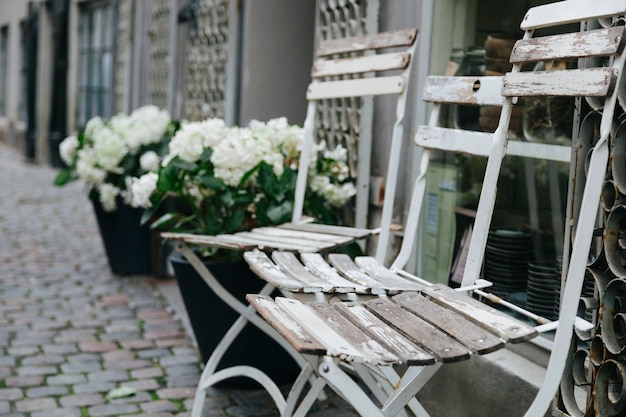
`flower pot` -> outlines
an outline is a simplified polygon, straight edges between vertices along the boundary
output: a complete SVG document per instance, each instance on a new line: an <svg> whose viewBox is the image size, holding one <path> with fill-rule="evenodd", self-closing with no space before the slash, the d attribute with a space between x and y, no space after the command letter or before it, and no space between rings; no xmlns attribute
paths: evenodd
<svg viewBox="0 0 626 417"><path fill-rule="evenodd" d="M172 252L170 259L202 358L206 362L221 339L239 316L215 294L196 271L179 252ZM299 367L287 352L268 336L249 322L228 349L216 370L239 365L249 365L264 371L276 384L292 383L300 371ZM244 261L234 262L219 262L205 261L205 264L220 284L234 296L244 303L246 293L258 293L265 283L254 275ZM251 379L240 377L224 380L215 386L249 389L258 388L258 384Z"/></svg>
<svg viewBox="0 0 626 417"><path fill-rule="evenodd" d="M143 210L129 206L118 200L117 210L113 212L106 212L99 201L92 200L97 221L111 271L117 275L131 275L150 274L152 269L150 225L140 225Z"/></svg>

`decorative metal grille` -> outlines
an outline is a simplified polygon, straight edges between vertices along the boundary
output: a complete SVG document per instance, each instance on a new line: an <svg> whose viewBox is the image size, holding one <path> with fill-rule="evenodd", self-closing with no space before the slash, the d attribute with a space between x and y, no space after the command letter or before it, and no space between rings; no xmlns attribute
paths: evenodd
<svg viewBox="0 0 626 417"><path fill-rule="evenodd" d="M589 331L576 330L569 359L561 384L559 399L559 415L578 416L626 416L626 246L623 241L626 236L626 120L623 113L616 118L610 137L609 163L601 196L599 219L587 266L586 277L578 314L593 323L593 328ZM601 103L587 100L595 110L586 115L581 124L576 159L583 162L593 148L600 135ZM574 207L579 206L587 167L583 165L577 174L574 195ZM623 20L599 22L604 27L623 24ZM620 103L623 111L625 102L621 93ZM581 390L587 396L576 395L576 390Z"/></svg>
<svg viewBox="0 0 626 417"><path fill-rule="evenodd" d="M357 176L357 159L358 155L357 146L361 134L360 130L363 105L362 99L358 98L331 100L325 100L318 105L315 130L318 141L325 141L331 149L340 144L347 149L351 174L353 178ZM367 5L367 0L318 0L318 25L317 29L319 40L335 39L366 34L373 32L372 23L368 24Z"/></svg>
<svg viewBox="0 0 626 417"><path fill-rule="evenodd" d="M168 88L168 77L170 69L170 53L169 49L170 39L170 26L171 4L171 0L153 0L152 17L150 32L151 43L150 58L150 103L162 108L167 108Z"/></svg>
<svg viewBox="0 0 626 417"><path fill-rule="evenodd" d="M199 0L195 12L195 27L190 27L191 43L188 59L187 86L187 94L185 102L185 115L188 120L200 120L210 117L225 117L226 78L228 53L228 31L229 25L228 14L229 0Z"/></svg>

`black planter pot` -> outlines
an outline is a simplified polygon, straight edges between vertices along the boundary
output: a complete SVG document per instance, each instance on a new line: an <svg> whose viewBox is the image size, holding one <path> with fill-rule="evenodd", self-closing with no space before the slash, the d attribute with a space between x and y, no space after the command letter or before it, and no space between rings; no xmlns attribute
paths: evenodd
<svg viewBox="0 0 626 417"><path fill-rule="evenodd" d="M190 264L177 252L172 252L170 259L202 358L206 362L221 339L239 316L214 293ZM229 348L216 370L238 365L250 365L264 372L277 384L293 383L300 370L293 358L272 339L253 325L248 323ZM245 303L245 294L259 292L264 283L252 273L245 262L208 262L204 262L214 276L233 296ZM236 377L221 382L215 386L246 389L259 388L258 384L249 378Z"/></svg>
<svg viewBox="0 0 626 417"><path fill-rule="evenodd" d="M113 273L119 275L133 275L150 274L152 269L151 242L150 226L146 224L142 226L140 222L144 210L129 206L118 201L117 210L113 212L106 212L99 201L92 200L96 217L110 268Z"/></svg>

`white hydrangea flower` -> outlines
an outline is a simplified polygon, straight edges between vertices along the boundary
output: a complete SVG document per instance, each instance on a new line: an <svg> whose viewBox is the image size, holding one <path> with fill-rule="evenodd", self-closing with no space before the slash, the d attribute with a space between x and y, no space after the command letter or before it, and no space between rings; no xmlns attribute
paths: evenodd
<svg viewBox="0 0 626 417"><path fill-rule="evenodd" d="M147 171L154 171L154 172L158 171L160 163L160 157L156 152L152 151L148 151L140 156L140 166L142 170Z"/></svg>
<svg viewBox="0 0 626 417"><path fill-rule="evenodd" d="M78 151L77 155L76 172L78 176L91 186L103 183L106 176L106 171L96 166L96 160L95 151L91 148L85 148Z"/></svg>
<svg viewBox="0 0 626 417"><path fill-rule="evenodd" d="M85 127L85 135L90 138L96 133L96 131L103 127L104 127L105 124L101 117L97 116L95 117L94 117L88 121Z"/></svg>
<svg viewBox="0 0 626 417"><path fill-rule="evenodd" d="M159 142L163 136L171 120L168 111L160 109L156 106L152 105L147 105L135 110L130 116L130 124L129 129L124 135L132 151L144 145L148 145Z"/></svg>
<svg viewBox="0 0 626 417"><path fill-rule="evenodd" d="M99 199L101 203L103 208L106 212L110 212L115 211L117 207L116 202L117 197L120 193L121 190L117 187L108 183L104 183L97 186L97 190L99 195Z"/></svg>
<svg viewBox="0 0 626 417"><path fill-rule="evenodd" d="M96 131L92 138L96 161L102 169L112 172L120 172L121 169L119 165L123 158L127 155L129 150L124 139L112 130L108 128L101 128Z"/></svg>
<svg viewBox="0 0 626 417"><path fill-rule="evenodd" d="M345 204L350 198L356 194L356 189L352 183L339 184L332 184L327 176L321 175L316 175L311 180L310 185L312 190L316 193L320 195L333 206L339 207Z"/></svg>
<svg viewBox="0 0 626 417"><path fill-rule="evenodd" d="M67 165L71 165L73 159L79 146L78 138L72 135L67 137L60 143L59 147L60 155L62 159Z"/></svg>
<svg viewBox="0 0 626 417"><path fill-rule="evenodd" d="M158 176L155 172L149 172L138 178L133 178L129 187L130 193L130 203L133 207L150 208L152 205L150 197L156 188Z"/></svg>
<svg viewBox="0 0 626 417"><path fill-rule="evenodd" d="M234 186L238 186L245 173L254 167L262 160L257 141L253 136L251 130L247 128L236 128L230 128L227 137L214 148L211 159L215 169L215 176L222 179L227 185Z"/></svg>
<svg viewBox="0 0 626 417"><path fill-rule="evenodd" d="M195 162L199 160L206 148L213 148L225 138L229 131L223 120L219 119L208 119L201 122L188 122L183 124L169 143L169 152L168 156L164 162L165 166L173 157L178 156L184 161Z"/></svg>

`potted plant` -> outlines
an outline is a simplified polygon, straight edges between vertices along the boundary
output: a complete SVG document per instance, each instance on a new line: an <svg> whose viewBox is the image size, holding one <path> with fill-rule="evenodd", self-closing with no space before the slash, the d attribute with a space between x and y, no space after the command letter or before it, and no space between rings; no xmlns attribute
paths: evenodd
<svg viewBox="0 0 626 417"><path fill-rule="evenodd" d="M184 122L169 144L169 152L164 159L158 173L148 173L132 182L134 204L146 208L145 218L150 218L161 205L173 197L176 206L154 222L153 227L165 228L170 231L211 235L241 231L257 226L274 225L291 220L300 151L303 140L303 128L289 124L285 118L272 119L267 122L253 121L246 127L229 127L220 119L213 118L198 122ZM346 149L340 146L331 151L321 142L308 169L309 178L305 213L325 222L338 224L344 207L357 192L349 176ZM174 253L171 258L175 273L202 356L206 362L224 333L238 316L222 303L190 265ZM222 366L249 364L264 370L276 381L289 380L298 372L295 364L285 352L256 328L248 325L222 361ZM241 252L202 248L202 256L209 270L226 289L243 301L246 293L258 292L264 283L248 269ZM229 385L244 386L247 381L239 379L225 382ZM253 354L248 350L265 348L266 354Z"/></svg>
<svg viewBox="0 0 626 417"><path fill-rule="evenodd" d="M91 118L79 135L66 137L60 144L60 155L66 166L56 177L54 183L61 186L77 179L82 180L87 187L89 197L93 205L110 267L113 273L120 275L143 274L150 273L152 269L150 231L149 226L140 224L144 209L133 206L132 202L136 197L131 196L133 179L146 173L158 171L162 157L167 151L167 143L178 127L178 123L171 120L168 112L151 105L137 109L129 115L121 113L106 121L99 117Z"/></svg>

